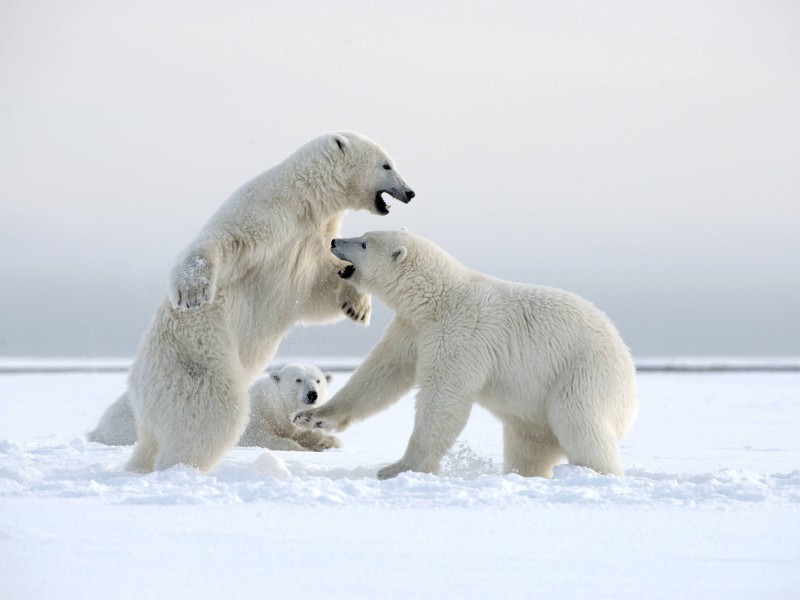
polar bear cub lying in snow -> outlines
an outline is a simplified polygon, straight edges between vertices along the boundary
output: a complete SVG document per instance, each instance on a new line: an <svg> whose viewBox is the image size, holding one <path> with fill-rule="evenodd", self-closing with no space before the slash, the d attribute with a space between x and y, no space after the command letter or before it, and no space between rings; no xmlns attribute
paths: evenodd
<svg viewBox="0 0 800 600"><path fill-rule="evenodd" d="M274 450L309 450L318 451L341 446L339 439L319 430L301 429L292 423L291 416L300 409L309 406L318 406L327 402L328 386L332 378L331 373L324 373L313 365L290 364L279 370L257 380L250 390L250 421L237 445L244 446L259 446Z"/></svg>
<svg viewBox="0 0 800 600"><path fill-rule="evenodd" d="M561 459L608 474L623 474L617 441L632 427L638 404L634 365L629 352L610 320L589 302L569 292L551 288L508 282L470 271L432 242L408 232L369 232L358 238L332 240L332 254L352 264L338 273L361 292L374 294L396 312L384 336L340 391L326 405L299 412L293 422L304 427L339 430L386 408L414 386L418 387L415 424L405 455L397 462L378 471L378 478L387 479L405 471L437 473L440 461L464 427L475 401L503 421L505 471L527 476L552 476L552 469Z"/></svg>
<svg viewBox="0 0 800 600"><path fill-rule="evenodd" d="M324 405L328 398L328 386L332 378L332 373L322 371L315 366L306 364L289 364L258 379L250 389L250 419L246 429L239 441L239 446L257 446L275 450L311 450L318 451L341 446L339 439L322 431L301 429L291 423L291 415L304 407ZM136 430L133 412L126 393L107 408L95 429L87 434L87 440L108 445L133 445L136 441Z"/></svg>

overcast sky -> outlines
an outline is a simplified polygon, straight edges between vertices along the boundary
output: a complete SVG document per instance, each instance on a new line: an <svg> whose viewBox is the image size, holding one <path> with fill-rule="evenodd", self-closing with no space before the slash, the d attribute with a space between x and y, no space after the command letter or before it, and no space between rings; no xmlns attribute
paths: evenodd
<svg viewBox="0 0 800 600"><path fill-rule="evenodd" d="M354 212L345 218L344 235L405 226L437 242L467 266L507 279L563 287L589 298L613 319L636 357L704 355L800 355L800 5L795 2L197 2L46 2L5 0L0 11L0 356L131 357L166 289L166 276L176 256L230 192L316 135L334 129L353 129L372 137L389 152L418 197L384 217ZM391 315L379 306L368 329L349 324L295 330L278 354L363 356L380 336Z"/></svg>

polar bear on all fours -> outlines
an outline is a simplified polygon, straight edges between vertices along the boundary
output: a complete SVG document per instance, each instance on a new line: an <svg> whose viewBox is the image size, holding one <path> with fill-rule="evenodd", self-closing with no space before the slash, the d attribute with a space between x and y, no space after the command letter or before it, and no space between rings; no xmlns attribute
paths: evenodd
<svg viewBox="0 0 800 600"><path fill-rule="evenodd" d="M248 422L248 389L274 355L280 341L296 323L331 322L346 316L362 324L369 320L370 298L335 275L342 263L329 252L331 240L339 234L342 218L347 209L363 209L383 216L390 210L383 193L407 203L415 194L397 173L392 159L376 144L358 133L342 132L321 136L304 145L289 158L243 185L222 205L183 254L171 273L168 298L163 302L141 344L128 378L128 397L136 418L138 440L126 468L139 473L165 469L180 463L208 472L239 439Z"/></svg>
<svg viewBox="0 0 800 600"><path fill-rule="evenodd" d="M607 474L622 474L618 443L634 422L638 405L635 370L629 351L607 317L587 301L571 293L550 288L503 281L468 270L432 242L405 231L368 233L359 238L333 240L332 252L352 264L339 273L363 293L373 293L396 312L383 337L343 387L325 406L302 411L293 417L296 424L306 427L340 430L387 407L416 385L418 390L414 428L405 454L399 461L377 472L382 480L406 471L436 473L441 459L466 424L473 402L481 404L503 422L505 471L527 476L552 476L553 467L565 457L571 462Z"/></svg>
<svg viewBox="0 0 800 600"><path fill-rule="evenodd" d="M341 446L339 439L320 430L299 429L291 421L291 416L300 409L325 404L328 396L328 386L332 378L332 373L323 372L316 366L304 364L289 364L256 380L250 389L250 418L247 428L238 442L239 446L256 446L274 450L309 450L318 451ZM88 441L110 445L133 445L136 441L136 424L127 393L123 395L108 407L101 417L96 428L87 434Z"/></svg>

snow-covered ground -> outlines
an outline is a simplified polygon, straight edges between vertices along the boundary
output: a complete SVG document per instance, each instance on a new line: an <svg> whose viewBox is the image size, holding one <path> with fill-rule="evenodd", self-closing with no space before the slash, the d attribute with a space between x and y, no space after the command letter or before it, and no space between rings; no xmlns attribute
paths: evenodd
<svg viewBox="0 0 800 600"><path fill-rule="evenodd" d="M800 589L800 373L639 373L641 415L622 448L625 477L605 477L577 467L560 466L553 481L501 475L502 447L499 423L477 407L459 442L444 462L442 476L406 475L381 483L374 478L378 467L399 457L412 430L413 397L404 398L393 408L340 434L344 448L320 453L271 452L254 448L235 448L210 476L184 467L140 477L122 470L131 449L86 443L84 435L125 386L124 372L28 373L0 373L0 599L183 598L649 598L799 598ZM334 378L334 393L350 374L339 372Z"/></svg>

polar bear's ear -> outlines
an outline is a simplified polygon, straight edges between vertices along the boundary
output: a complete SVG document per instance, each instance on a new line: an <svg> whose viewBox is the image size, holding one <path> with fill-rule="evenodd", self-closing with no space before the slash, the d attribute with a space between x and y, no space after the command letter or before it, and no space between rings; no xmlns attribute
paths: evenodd
<svg viewBox="0 0 800 600"><path fill-rule="evenodd" d="M325 372L324 375L327 382L328 383L330 384L332 380L333 376L331 372Z"/></svg>
<svg viewBox="0 0 800 600"><path fill-rule="evenodd" d="M339 150L343 153L345 153L348 147L350 142L347 138L340 134L333 134L331 137L331 144L337 146Z"/></svg>
<svg viewBox="0 0 800 600"><path fill-rule="evenodd" d="M399 264L406 258L407 254L407 249L403 246L399 246L392 251L392 258L394 262Z"/></svg>

